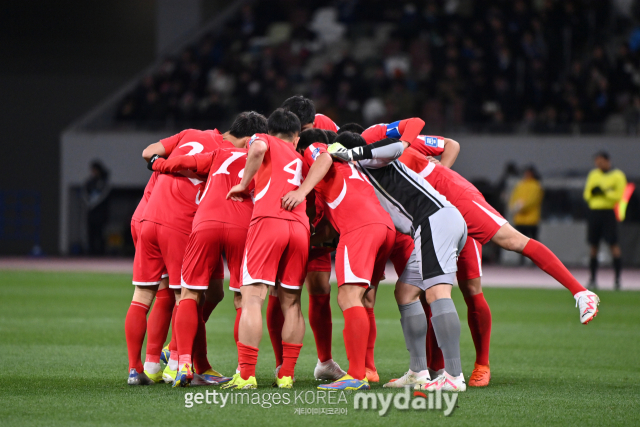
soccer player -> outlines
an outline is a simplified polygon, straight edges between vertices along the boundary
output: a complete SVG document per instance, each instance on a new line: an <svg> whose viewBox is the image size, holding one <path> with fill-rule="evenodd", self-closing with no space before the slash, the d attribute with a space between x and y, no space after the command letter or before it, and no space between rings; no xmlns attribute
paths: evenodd
<svg viewBox="0 0 640 427"><path fill-rule="evenodd" d="M317 364L314 370L314 378L321 380L337 380L346 374L332 358L332 327L330 297L331 255L332 249L325 247L311 247L307 267L307 273L305 281L309 295L309 322L315 339L318 358ZM300 119L302 131L307 131L312 129L323 130L335 133L339 128L332 120L321 114L317 114L313 101L300 95L296 95L285 100L280 107L295 114ZM272 344L276 357L276 372L282 361L281 333L283 318L279 302L273 292L269 297L267 312L267 323ZM307 203L315 202L316 212L312 226L317 228L324 217L324 205L320 199L314 197L314 192L310 192ZM318 135L317 132L306 136Z"/></svg>
<svg viewBox="0 0 640 427"><path fill-rule="evenodd" d="M277 108L268 119L268 134L256 134L248 142L249 148L246 164L241 182L230 190L226 198L241 202L247 195L250 183L255 178L255 202L246 242L241 291L243 304L238 333L238 355L241 373L222 387L237 389L250 389L257 388L255 369L262 332L262 322L261 309L270 287L279 281L278 294L284 316L282 332L283 362L276 379L276 386L282 388L292 388L295 365L301 349L305 326L300 306L300 294L306 272L309 242L309 226L305 201L290 211L282 208L282 197L290 191L299 188L306 173L302 157L295 150L300 131L300 121L293 113Z"/></svg>
<svg viewBox="0 0 640 427"><path fill-rule="evenodd" d="M456 260L466 240L467 232L465 223L460 212L420 176L395 159L400 156L409 142L390 139L381 140L375 145L368 145L360 135L352 132L341 133L334 146L340 147L337 151L332 146L330 151L339 158L349 161L356 161L357 170L365 174L375 189L382 206L389 212L398 231L413 235L415 247L408 264L396 284L395 294L401 315L401 323L407 347L410 353L410 370L394 387L404 382L415 384L417 388L428 390L465 391L466 387L461 367L459 343L460 335L460 324L456 309L451 297L454 274L457 269ZM420 301L422 292L432 310L434 329L445 358L445 372L432 381L428 369L425 355L427 323ZM340 144L350 149L346 151Z"/></svg>
<svg viewBox="0 0 640 427"><path fill-rule="evenodd" d="M134 258L133 283L136 287L125 323L125 330L129 355L129 385L145 385L162 381L172 381L177 371L177 342L172 339L173 353L164 373L161 369L160 357L174 310L176 298L169 297L172 291L159 288L161 274L167 268L169 288L179 291L181 265L202 188L203 180L193 174L189 175L163 174L158 177L144 210ZM222 143L222 135L216 130L203 131L188 129L173 136L152 144L143 151L143 158L148 161L154 156L174 157L212 151ZM146 358L143 366L140 357L140 351L146 331L148 331ZM156 302L147 323L146 315L155 296ZM214 279L223 280L224 269L214 273Z"/></svg>
<svg viewBox="0 0 640 427"><path fill-rule="evenodd" d="M210 278L220 263L220 255L225 252L230 273L230 289L237 293L233 300L238 312L240 308L240 288L241 266L247 232L253 208L253 202L249 197L240 203L225 199L230 188L240 182L245 167L247 151L245 147L250 135L267 131L267 119L258 113L250 112L235 120L230 130L222 136L225 142L213 152L191 156L182 156L167 160L160 158L153 163L153 170L165 173L175 173L187 169L199 175L209 175L193 221L193 230L189 238L182 267L182 291L175 324L179 357L179 370L173 387L189 385L194 377L191 365L194 340L203 339L206 347L206 332L199 308L205 290L209 288ZM221 384L231 379L212 370L210 367L202 376L207 384Z"/></svg>
<svg viewBox="0 0 640 427"><path fill-rule="evenodd" d="M369 389L369 384L366 380L365 360L369 333L369 317L363 303L365 292L370 292L379 282L395 240L395 229L389 215L380 205L373 188L351 164L333 161L327 150L327 138L324 133L308 130L303 133L297 148L298 152L304 155L305 164L310 168L309 175L300 188L285 195L282 204L289 210L301 203L311 191L315 190L325 207L325 214L340 236L336 254L336 273L338 280L338 303L345 318L344 339L349 365L348 373L330 384L318 386L319 389L339 390L350 390ZM322 141L313 143L314 139Z"/></svg>

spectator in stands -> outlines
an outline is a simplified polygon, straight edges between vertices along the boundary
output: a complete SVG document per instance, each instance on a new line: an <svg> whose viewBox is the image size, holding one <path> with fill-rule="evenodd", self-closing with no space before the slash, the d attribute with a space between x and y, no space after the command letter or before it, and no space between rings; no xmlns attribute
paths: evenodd
<svg viewBox="0 0 640 427"><path fill-rule="evenodd" d="M595 154L595 168L588 175L584 190L584 198L589 207L588 228L588 242L590 246L590 270L591 274L589 288L597 288L598 251L600 241L604 240L610 247L615 273L615 279L614 286L617 291L620 287L620 277L622 264L621 259L621 251L618 241L618 224L614 210L615 205L619 202L623 195L627 183L625 174L618 169L613 169L608 152L601 151Z"/></svg>
<svg viewBox="0 0 640 427"><path fill-rule="evenodd" d="M110 185L109 180L109 174L103 164L98 160L93 160L90 165L90 176L85 182L83 188L83 198L87 211L88 253L91 255L104 255L105 251L105 227L108 221Z"/></svg>

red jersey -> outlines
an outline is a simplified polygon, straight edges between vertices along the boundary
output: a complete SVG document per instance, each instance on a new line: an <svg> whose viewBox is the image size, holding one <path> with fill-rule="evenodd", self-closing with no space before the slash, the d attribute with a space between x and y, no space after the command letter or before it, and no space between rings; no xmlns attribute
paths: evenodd
<svg viewBox="0 0 640 427"><path fill-rule="evenodd" d="M193 219L198 206L204 182L202 178L195 175L189 178L179 174L161 174L158 178L144 211L143 221L151 221L187 234L191 233ZM223 142L221 134L216 130L201 131L192 129L188 129L168 138L161 140L169 159L179 156L210 152L219 147Z"/></svg>
<svg viewBox="0 0 640 427"><path fill-rule="evenodd" d="M419 118L411 118L387 124L380 124L374 125L365 130L361 135L363 137L367 144L370 144L388 137L399 139L404 141L411 142L418 138L420 132L424 126L424 121Z"/></svg>
<svg viewBox="0 0 640 427"><path fill-rule="evenodd" d="M383 224L392 230L396 230L389 215L381 206L372 186L364 176L359 173L351 163L334 162L325 176L315 187L316 195L320 197L326 205L325 213L338 233L345 234L370 224ZM320 154L327 152L327 145L320 143L313 143L305 150L304 159L307 166L311 167Z"/></svg>
<svg viewBox="0 0 640 427"><path fill-rule="evenodd" d="M435 136L419 135L415 140L411 141L410 148L416 150L422 154L426 156L437 156L442 154L444 150L444 138L439 136Z"/></svg>
<svg viewBox="0 0 640 427"><path fill-rule="evenodd" d="M406 149L398 160L405 164L407 167L420 175L436 190L444 196L455 206L460 196L471 190L478 191L471 183L454 171L446 167L431 162L423 155L416 150L412 150Z"/></svg>
<svg viewBox="0 0 640 427"><path fill-rule="evenodd" d="M340 129L330 118L322 114L316 114L315 116L313 128L317 129L326 130L336 132Z"/></svg>
<svg viewBox="0 0 640 427"><path fill-rule="evenodd" d="M268 217L298 221L309 228L309 222L306 212L306 200L290 211L282 208L282 199L287 193L298 189L308 170L304 164L302 157L298 154L292 144L266 134L256 134L248 142L249 146L257 140L264 142L268 147L263 160L254 178L255 183L254 198L255 203L251 222L259 218Z"/></svg>
<svg viewBox="0 0 640 427"><path fill-rule="evenodd" d="M154 172L151 176L144 190L144 193L131 219L138 222L142 221L144 210L147 204L152 191L157 181L159 173Z"/></svg>

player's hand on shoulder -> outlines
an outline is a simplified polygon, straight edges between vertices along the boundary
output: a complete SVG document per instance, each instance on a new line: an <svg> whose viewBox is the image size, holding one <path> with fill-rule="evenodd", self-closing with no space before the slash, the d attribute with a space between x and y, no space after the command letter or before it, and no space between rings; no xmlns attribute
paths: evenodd
<svg viewBox="0 0 640 427"><path fill-rule="evenodd" d="M247 195L246 192L247 189L242 184L238 184L234 186L233 186L230 190L226 197L226 199L230 199L237 202L242 202Z"/></svg>
<svg viewBox="0 0 640 427"><path fill-rule="evenodd" d="M294 190L286 194L282 199L282 208L290 211L303 202L307 197L299 190Z"/></svg>

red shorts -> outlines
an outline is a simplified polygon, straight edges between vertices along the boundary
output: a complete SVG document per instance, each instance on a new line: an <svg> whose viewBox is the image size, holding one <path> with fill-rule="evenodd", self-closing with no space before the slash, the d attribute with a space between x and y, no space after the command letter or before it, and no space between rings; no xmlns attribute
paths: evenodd
<svg viewBox="0 0 640 427"><path fill-rule="evenodd" d="M463 280L469 280L481 277L482 275L482 246L474 239L468 236L464 246L458 257L457 264L458 269L456 275L458 281Z"/></svg>
<svg viewBox="0 0 640 427"><path fill-rule="evenodd" d="M141 228L142 224L140 221L134 220L132 218L131 225L131 233L134 246L134 248L137 247L137 243Z"/></svg>
<svg viewBox="0 0 640 427"><path fill-rule="evenodd" d="M391 252L389 258L393 265L397 275L400 277L404 271L407 264L414 249L414 240L409 236L396 231L395 243Z"/></svg>
<svg viewBox="0 0 640 427"><path fill-rule="evenodd" d="M277 279L283 287L291 289L300 289L304 283L309 252L309 231L301 222L268 217L262 217L250 225L247 236L243 266L243 275L242 284L247 285L258 283L263 283L274 286Z"/></svg>
<svg viewBox="0 0 640 427"><path fill-rule="evenodd" d="M357 284L367 287L377 284L384 273L386 263L393 248L397 232L382 224L371 224L340 236L340 240L336 252L336 274L338 281L338 286L345 284Z"/></svg>
<svg viewBox="0 0 640 427"><path fill-rule="evenodd" d="M224 275L224 268L222 255L224 251L230 273L230 289L239 292L242 260L247 233L247 229L232 224L215 221L207 221L197 225L190 235L182 266L181 286L186 288L197 290L208 290L210 280L220 278L215 277L215 273Z"/></svg>
<svg viewBox="0 0 640 427"><path fill-rule="evenodd" d="M309 256L307 266L307 272L313 271L316 272L331 272L332 268L331 259L331 255L332 249L326 248L317 248L313 247L310 249Z"/></svg>
<svg viewBox="0 0 640 427"><path fill-rule="evenodd" d="M480 192L469 188L467 192L456 201L455 206L463 216L468 228L468 235L483 245L487 243L507 221L490 205L486 201Z"/></svg>
<svg viewBox="0 0 640 427"><path fill-rule="evenodd" d="M149 221L143 221L140 228L133 265L133 284L139 286L150 286L159 284L160 279L165 271L165 266L169 276L169 286L174 289L180 289L180 273L183 259L189 236L171 228Z"/></svg>

